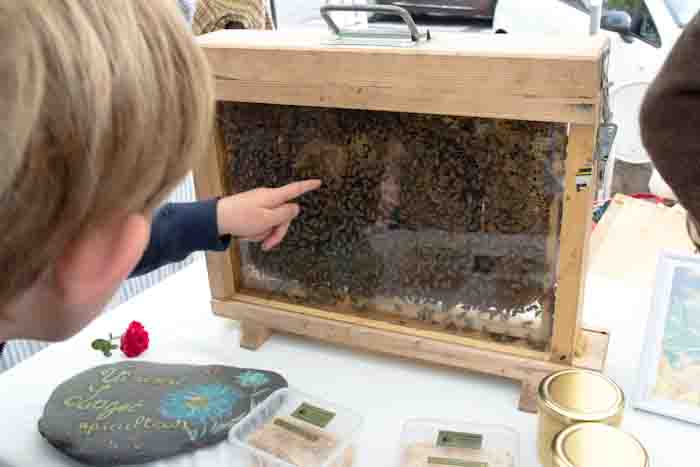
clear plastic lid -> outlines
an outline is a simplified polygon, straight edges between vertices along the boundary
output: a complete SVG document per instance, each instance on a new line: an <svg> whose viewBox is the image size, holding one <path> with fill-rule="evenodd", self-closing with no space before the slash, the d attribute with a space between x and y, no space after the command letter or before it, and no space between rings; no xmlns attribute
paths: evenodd
<svg viewBox="0 0 700 467"><path fill-rule="evenodd" d="M229 432L229 440L237 454L237 467L351 467L353 463L353 442L362 425L362 416L332 403L290 388L276 391L264 402L253 410Z"/></svg>
<svg viewBox="0 0 700 467"><path fill-rule="evenodd" d="M415 419L405 422L401 437L399 457L397 467L443 467L447 466L466 467L517 467L519 463L519 436L517 432L507 427L466 422L428 419Z"/></svg>

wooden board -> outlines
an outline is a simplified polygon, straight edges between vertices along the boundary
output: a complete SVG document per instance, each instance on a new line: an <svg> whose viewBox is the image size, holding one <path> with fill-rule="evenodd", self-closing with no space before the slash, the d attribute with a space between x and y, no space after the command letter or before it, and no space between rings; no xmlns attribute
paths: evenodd
<svg viewBox="0 0 700 467"><path fill-rule="evenodd" d="M562 230L561 230L556 301L551 348L552 361L569 364L573 363L580 320L585 284L586 264L589 234L592 224L591 208L595 191L595 184L592 176L590 185L581 189L577 187L577 174L581 169L590 168L595 174L597 165L593 159L596 126L572 125L570 131L566 165L566 176L565 181L566 191L563 208Z"/></svg>
<svg viewBox="0 0 700 467"><path fill-rule="evenodd" d="M216 78L217 98L228 101L411 112L557 122L595 123L597 119L595 108L600 99L602 55L608 46L607 38L592 38L561 45L544 38L523 40L504 35L488 35L488 40L477 35L439 35L425 44L408 49L381 47L337 47L325 45L317 33L246 31L219 31L199 38L199 42L208 58Z"/></svg>
<svg viewBox="0 0 700 467"><path fill-rule="evenodd" d="M593 232L591 241L592 247L591 273L617 280L623 280L628 284L649 288L653 287L659 254L663 249L667 249L691 254L695 251L686 231L686 215L684 209L677 207L671 208L622 195L616 195L602 219Z"/></svg>
<svg viewBox="0 0 700 467"><path fill-rule="evenodd" d="M390 317L386 314L367 312L348 314L334 312L257 297L246 293L237 293L229 303L239 303L244 307L248 305L259 306L322 319L378 329L383 331L430 339L462 346L493 351L525 357L535 360L547 361L551 358L549 352L534 350L523 340L506 343L502 343L479 336L479 332L473 331L468 334L459 334L435 328L429 324L414 320L410 322L398 315Z"/></svg>
<svg viewBox="0 0 700 467"><path fill-rule="evenodd" d="M297 51L343 49L345 53L356 54L408 55L425 54L451 56L456 54L473 56L507 58L521 58L563 60L597 60L603 51L609 47L610 41L605 35L589 36L562 36L553 41L550 34L530 34L514 38L506 35L489 35L440 32L432 34L432 40L423 42L415 47L390 47L356 46L346 47L333 45L328 42L334 38L331 34L320 33L316 29L300 30L283 31L235 30L222 30L199 36L196 42L205 49L250 49L293 50Z"/></svg>
<svg viewBox="0 0 700 467"><path fill-rule="evenodd" d="M536 409L534 388L543 377L552 372L570 367L552 362L513 355L496 351L480 349L435 340L419 336L397 333L350 323L340 322L252 304L212 300L213 310L217 315L241 321L243 335L253 328L255 336L242 335L242 342L255 341L256 346L261 344L260 333L277 332L298 335L359 349L499 376L520 381L522 385L520 408L533 413ZM607 351L607 335L592 331L585 331L586 334L598 334L589 340L596 344L587 346L585 355L573 362L586 368L602 371Z"/></svg>

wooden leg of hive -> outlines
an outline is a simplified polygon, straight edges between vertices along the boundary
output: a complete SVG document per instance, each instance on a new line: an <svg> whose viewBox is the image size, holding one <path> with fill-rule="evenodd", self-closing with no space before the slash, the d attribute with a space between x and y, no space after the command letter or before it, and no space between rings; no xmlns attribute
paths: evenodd
<svg viewBox="0 0 700 467"><path fill-rule="evenodd" d="M271 329L250 321L241 321L240 326L241 330L240 347L250 350L257 350L268 340L271 335Z"/></svg>
<svg viewBox="0 0 700 467"><path fill-rule="evenodd" d="M545 373L535 372L521 381L521 391L518 409L529 413L537 413L537 393L540 382L548 375Z"/></svg>

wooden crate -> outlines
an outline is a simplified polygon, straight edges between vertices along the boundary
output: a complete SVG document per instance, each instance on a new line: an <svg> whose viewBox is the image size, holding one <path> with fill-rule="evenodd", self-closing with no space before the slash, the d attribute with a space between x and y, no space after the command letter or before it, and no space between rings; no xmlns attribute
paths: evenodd
<svg viewBox="0 0 700 467"><path fill-rule="evenodd" d="M453 263L451 254L476 248L473 238L484 237L489 245L521 236L537 238L537 258L531 262L542 286L537 299L543 310L539 337L493 339L487 328L472 330L446 328L432 318L391 315L374 306L352 313L342 309L336 290L331 307L309 299L315 289L297 299L252 290L243 267L266 262L250 245L235 243L229 252L206 254L215 314L241 321L241 346L257 350L274 331L295 334L358 348L507 377L522 381L521 409L533 411L535 385L549 372L572 366L602 370L609 340L605 331L583 329L580 321L595 180L590 174L597 173L596 136L600 120L608 42L604 37L576 38L519 37L507 35L437 35L413 47L334 46L316 32L218 31L198 39L212 66L219 103L219 126L210 154L194 174L199 198L206 199L253 187L245 184L285 179L279 173L266 179L255 168L280 167L287 163L272 154L296 159L297 169L308 151L318 160L311 173L286 167L286 177L310 173L332 178L337 168L323 166L342 151L350 151L352 160L358 150L346 148L358 143L385 175L395 161L389 156L391 144L381 138L398 138L416 168L411 176L421 183L421 171L440 171L449 161L431 165L425 158L449 152L462 143L464 179L480 180L454 217L440 215L429 227L448 244L457 237L466 243L447 254L446 267ZM441 212L442 198L420 199L420 191L414 188L414 196L402 211L406 222L421 233L429 228L420 213ZM495 202L493 197L531 185L539 198L516 192L516 202ZM303 138L311 133L336 140L333 151ZM398 283L404 286L425 267L401 268ZM511 180L500 180L498 171L489 171L489 161L500 160ZM291 249L271 265L288 272L282 260L297 261ZM506 269L520 253L500 253ZM365 229L380 224L377 213L369 215ZM324 128L315 132L305 118L315 118ZM438 151L423 147L444 138ZM399 260L382 256L377 262L386 265ZM411 135L420 133L426 144L411 141ZM272 156L249 159L264 149ZM505 282L520 291L515 277ZM367 191L380 190L370 179ZM435 302L446 309L447 299ZM546 189L541 177L550 177ZM541 149L546 158L535 158Z"/></svg>

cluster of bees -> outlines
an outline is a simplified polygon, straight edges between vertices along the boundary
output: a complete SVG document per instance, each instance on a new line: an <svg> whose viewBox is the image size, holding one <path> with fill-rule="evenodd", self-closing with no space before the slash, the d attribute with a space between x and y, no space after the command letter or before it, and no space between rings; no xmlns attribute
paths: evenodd
<svg viewBox="0 0 700 467"><path fill-rule="evenodd" d="M218 115L226 149L228 172L224 174L231 194L263 186L274 187L305 178L322 178L323 188L300 198L301 212L280 248L264 253L257 244L242 244L244 262L263 277L276 278L275 290L290 299L313 305L354 304L359 312L375 297L401 297L441 304L446 309L459 304L470 309L495 309L510 314L538 300L552 288L555 262L548 244L558 233L557 205L562 199L566 127L556 124L339 109L312 108L259 104L219 103Z"/></svg>

